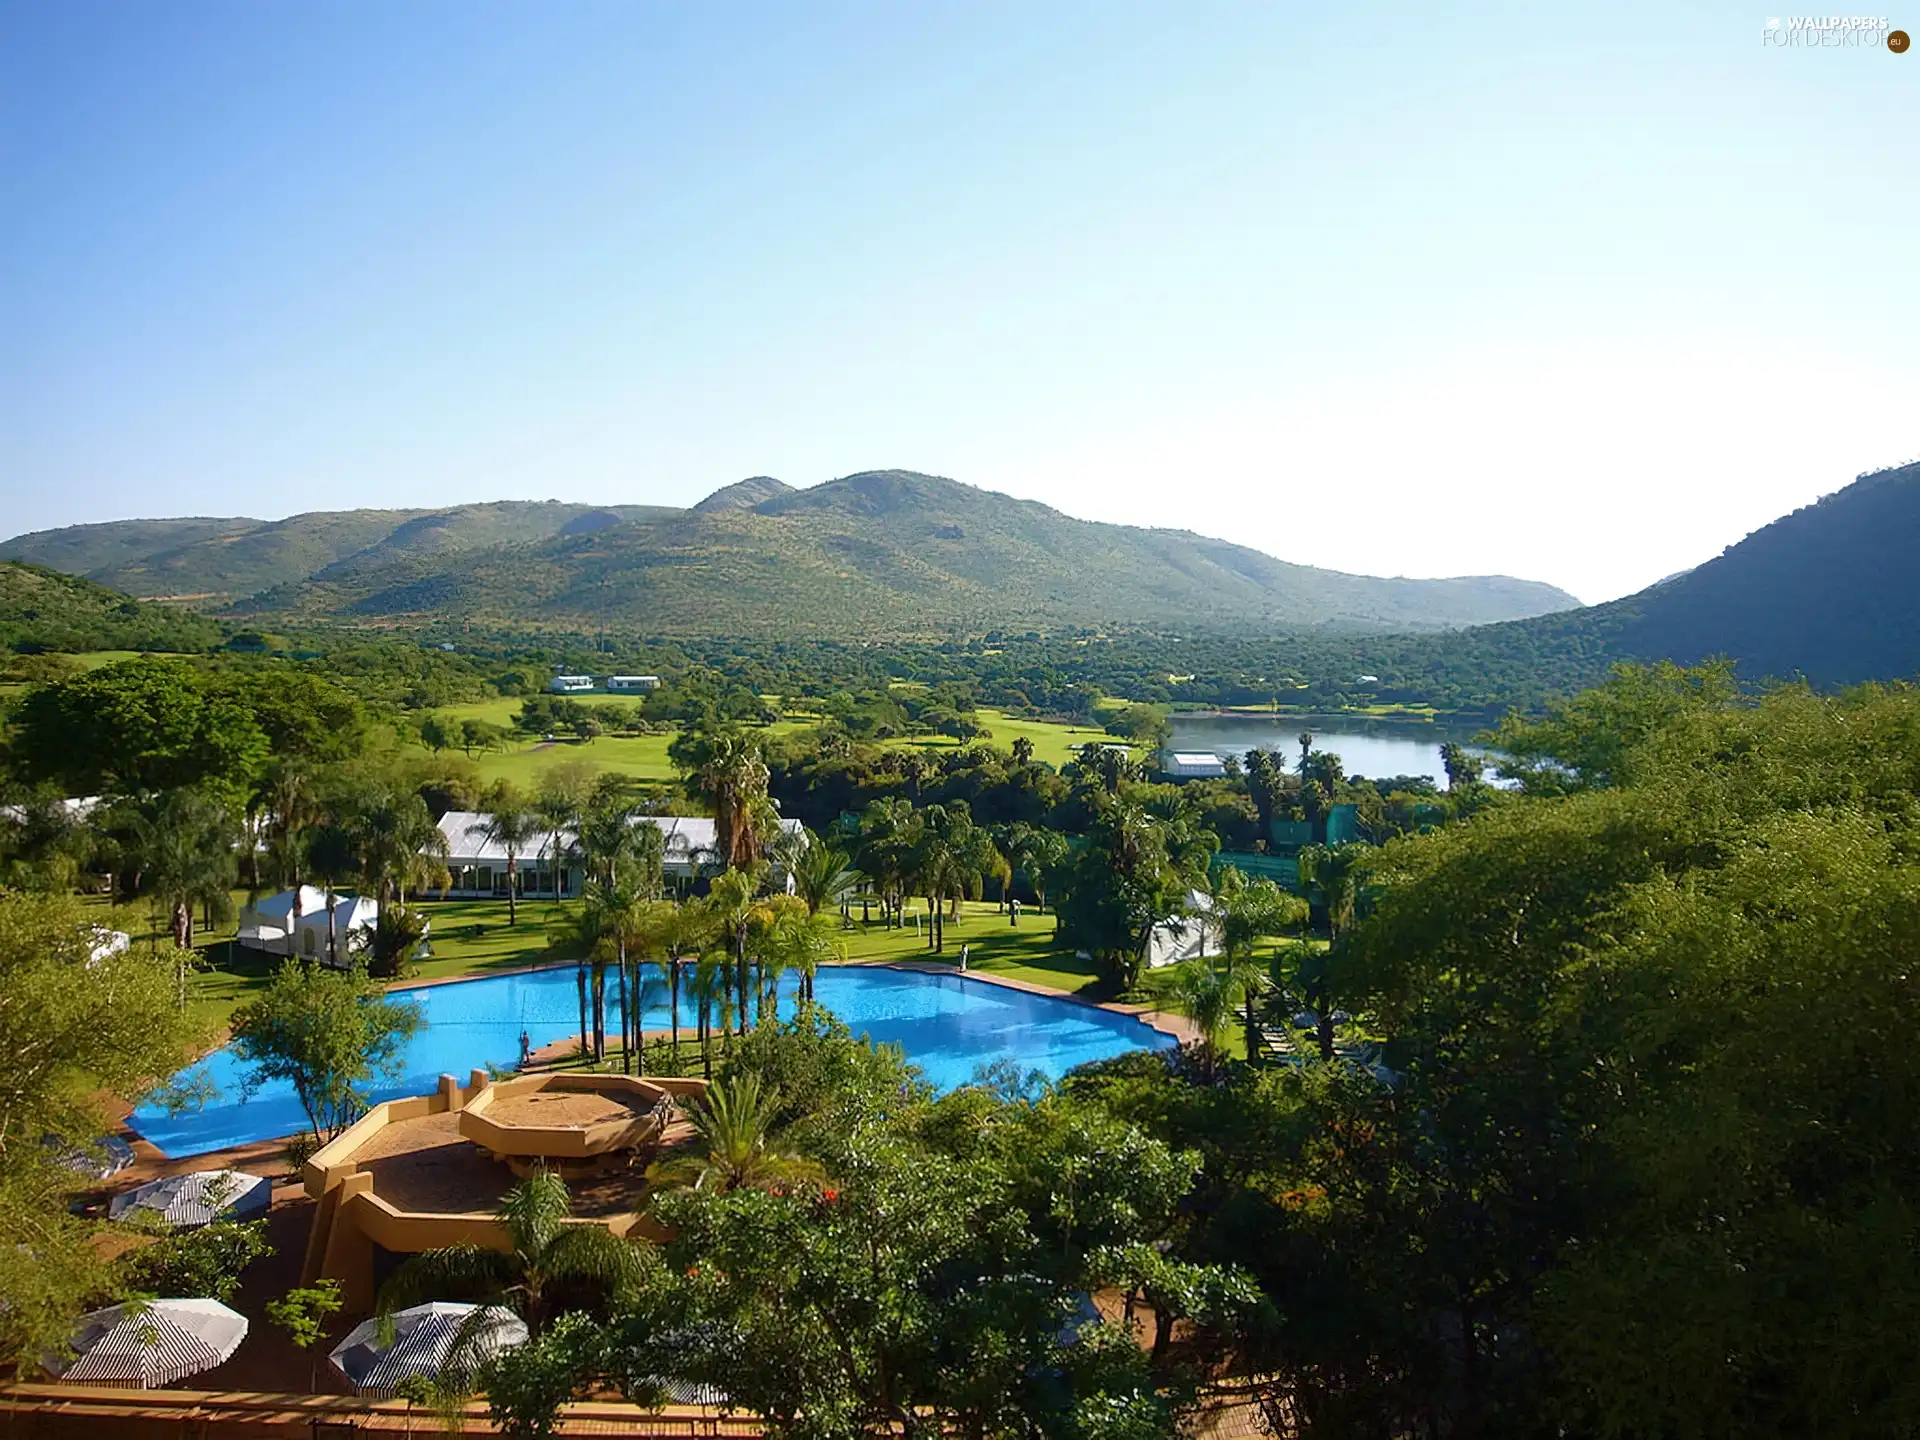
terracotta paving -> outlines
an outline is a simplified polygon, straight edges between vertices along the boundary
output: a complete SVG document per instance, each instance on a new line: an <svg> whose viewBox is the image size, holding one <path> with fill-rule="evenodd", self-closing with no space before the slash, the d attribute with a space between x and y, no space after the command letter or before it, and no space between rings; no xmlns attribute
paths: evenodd
<svg viewBox="0 0 1920 1440"><path fill-rule="evenodd" d="M647 1112L650 1106L635 1105L620 1097L606 1094L553 1091L538 1091L531 1094L492 1100L487 1107L487 1115L502 1125L583 1127L602 1121L632 1119Z"/></svg>

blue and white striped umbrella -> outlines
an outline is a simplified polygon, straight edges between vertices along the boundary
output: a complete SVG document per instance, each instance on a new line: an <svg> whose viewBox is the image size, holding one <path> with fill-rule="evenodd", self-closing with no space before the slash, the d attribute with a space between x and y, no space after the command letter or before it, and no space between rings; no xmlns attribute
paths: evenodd
<svg viewBox="0 0 1920 1440"><path fill-rule="evenodd" d="M523 1321L502 1306L487 1307L477 1320L473 1318L483 1308L470 1303L432 1302L403 1309L394 1314L392 1344L380 1343L378 1320L369 1320L356 1327L328 1356L333 1367L360 1392L391 1392L412 1376L438 1377L451 1362L469 1370L499 1351L526 1343L529 1333ZM464 1352L455 1356L456 1343Z"/></svg>
<svg viewBox="0 0 1920 1440"><path fill-rule="evenodd" d="M206 1225L216 1219L235 1218L264 1213L271 1203L272 1180L234 1170L211 1170L178 1175L154 1181L113 1197L109 1204L109 1218L116 1220L132 1219L141 1212L158 1216L168 1227L180 1229Z"/></svg>
<svg viewBox="0 0 1920 1440"><path fill-rule="evenodd" d="M248 1333L248 1319L220 1302L202 1298L128 1302L84 1315L72 1345L76 1356L69 1362L47 1361L49 1371L69 1381L153 1387L166 1386L219 1365L233 1354Z"/></svg>

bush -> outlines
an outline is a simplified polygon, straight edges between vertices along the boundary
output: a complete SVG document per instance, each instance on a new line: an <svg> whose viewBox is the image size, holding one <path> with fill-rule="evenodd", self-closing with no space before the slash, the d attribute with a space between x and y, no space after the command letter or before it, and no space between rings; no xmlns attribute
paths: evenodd
<svg viewBox="0 0 1920 1440"><path fill-rule="evenodd" d="M237 1292L242 1272L255 1261L274 1252L266 1239L266 1221L217 1221L196 1230L173 1233L130 1253L123 1262L120 1279L125 1290L161 1297L229 1299Z"/></svg>

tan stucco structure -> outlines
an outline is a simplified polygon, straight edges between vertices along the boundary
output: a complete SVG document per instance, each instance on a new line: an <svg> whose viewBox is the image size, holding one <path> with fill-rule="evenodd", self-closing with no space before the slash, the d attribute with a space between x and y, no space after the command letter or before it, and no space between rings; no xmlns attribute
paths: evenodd
<svg viewBox="0 0 1920 1440"><path fill-rule="evenodd" d="M508 1250L508 1238L492 1212L492 1197L475 1193L466 1207L443 1203L427 1208L381 1191L382 1167L414 1159L405 1148L391 1145L395 1129L443 1115L455 1120L458 1133L500 1157L582 1160L619 1151L625 1139L641 1145L659 1138L660 1118L651 1115L584 1126L503 1125L486 1113L504 1101L538 1091L564 1079L577 1094L603 1090L630 1100L691 1097L704 1093L704 1081L668 1078L641 1080L618 1076L529 1076L498 1082L476 1069L465 1086L445 1075L435 1093L381 1103L307 1160L302 1177L307 1192L317 1203L302 1270L303 1285L326 1276L340 1281L347 1310L364 1311L373 1307L374 1246L402 1255L464 1243ZM575 1218L568 1223L604 1225L618 1235L657 1240L665 1237L656 1224L630 1207ZM443 1122L435 1131L435 1154L448 1149L453 1136ZM494 1160L504 1178L511 1179L502 1160Z"/></svg>

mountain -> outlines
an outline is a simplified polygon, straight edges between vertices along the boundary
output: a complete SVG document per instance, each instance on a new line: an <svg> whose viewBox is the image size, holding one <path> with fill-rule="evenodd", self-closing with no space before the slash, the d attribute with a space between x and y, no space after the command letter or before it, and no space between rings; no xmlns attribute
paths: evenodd
<svg viewBox="0 0 1920 1440"><path fill-rule="evenodd" d="M308 513L273 522L242 518L210 520L130 520L33 533L0 543L0 557L58 568L139 597L179 599L218 607L266 589L343 567L343 575L417 556L438 556L544 539L577 527L588 531L676 510L628 505L606 509L549 501L461 504L442 510L365 510Z"/></svg>
<svg viewBox="0 0 1920 1440"><path fill-rule="evenodd" d="M708 513L728 509L752 509L768 501L793 492L794 488L773 477L758 475L718 489L691 508L696 513Z"/></svg>
<svg viewBox="0 0 1920 1440"><path fill-rule="evenodd" d="M1598 680L1613 661L1672 659L1686 664L1713 656L1730 657L1747 680L1801 676L1819 687L1920 676L1920 461L1873 473L1750 534L1714 558L1618 601L1424 641L1440 666L1485 677L1554 671L1563 690Z"/></svg>
<svg viewBox="0 0 1920 1440"><path fill-rule="evenodd" d="M0 653L29 654L45 651L72 652L106 650L204 651L224 639L220 625L202 615L175 607L142 603L81 578L17 561L0 561Z"/></svg>
<svg viewBox="0 0 1920 1440"><path fill-rule="evenodd" d="M1436 580L1382 579L1291 564L1246 548L1186 532L1100 524L942 478L898 470L865 472L800 491L765 475L723 487L690 509L511 502L423 510L322 512L276 521L193 522L219 530L168 535L160 521L89 527L84 545L69 531L42 532L0 544L0 556L103 561L87 576L135 595L178 597L235 615L306 620L388 621L451 618L509 628L621 625L663 634L742 635L780 631L847 638L1058 625L1231 623L1369 631L1438 629L1540 614L1578 603L1555 587L1499 576Z"/></svg>
<svg viewBox="0 0 1920 1440"><path fill-rule="evenodd" d="M1268 628L1435 629L1540 613L1577 603L1554 587L1502 577L1431 580L1384 579L1313 569L1192 533L1082 522L1045 506L910 471L860 473L800 491L763 479L727 487L691 510L645 514L624 525L442 556L411 553L383 561L373 550L254 595L234 607L236 614L387 622L448 617L506 628L623 625L662 634L746 635L777 632L849 638L1065 625L1146 624L1256 624Z"/></svg>

